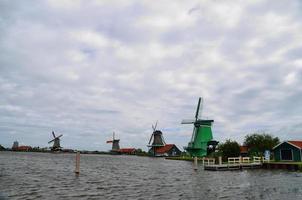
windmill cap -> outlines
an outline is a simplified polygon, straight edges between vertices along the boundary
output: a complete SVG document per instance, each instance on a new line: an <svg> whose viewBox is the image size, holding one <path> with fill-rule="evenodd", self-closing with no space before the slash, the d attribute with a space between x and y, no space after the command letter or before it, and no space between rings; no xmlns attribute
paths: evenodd
<svg viewBox="0 0 302 200"><path fill-rule="evenodd" d="M196 121L195 124L207 125L211 125L214 121L215 120L202 120L200 119Z"/></svg>
<svg viewBox="0 0 302 200"><path fill-rule="evenodd" d="M159 130L156 130L152 133L157 134L161 134L163 133Z"/></svg>

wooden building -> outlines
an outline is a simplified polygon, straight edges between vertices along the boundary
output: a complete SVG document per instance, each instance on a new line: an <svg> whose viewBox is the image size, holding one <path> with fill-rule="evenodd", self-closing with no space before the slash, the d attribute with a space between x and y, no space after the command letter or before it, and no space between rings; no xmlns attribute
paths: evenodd
<svg viewBox="0 0 302 200"><path fill-rule="evenodd" d="M156 156L180 156L181 152L175 144L165 144L165 146L160 147L156 148ZM149 151L149 153L153 153L151 152Z"/></svg>
<svg viewBox="0 0 302 200"><path fill-rule="evenodd" d="M285 141L275 146L273 149L275 161L286 161L301 162L302 160L302 141Z"/></svg>
<svg viewBox="0 0 302 200"><path fill-rule="evenodd" d="M17 151L28 151L32 150L32 147L30 146L19 146L14 150Z"/></svg>
<svg viewBox="0 0 302 200"><path fill-rule="evenodd" d="M245 157L249 156L248 155L248 150L249 152L248 146L240 146L240 156Z"/></svg>
<svg viewBox="0 0 302 200"><path fill-rule="evenodd" d="M134 148L122 148L117 151L117 152L121 154L135 155L134 154L136 153L136 149Z"/></svg>

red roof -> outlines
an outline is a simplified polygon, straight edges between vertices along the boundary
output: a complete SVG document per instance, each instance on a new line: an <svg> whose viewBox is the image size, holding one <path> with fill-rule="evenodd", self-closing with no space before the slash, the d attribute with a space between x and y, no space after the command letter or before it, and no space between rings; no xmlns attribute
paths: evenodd
<svg viewBox="0 0 302 200"><path fill-rule="evenodd" d="M248 151L248 146L240 146L240 153L247 153Z"/></svg>
<svg viewBox="0 0 302 200"><path fill-rule="evenodd" d="M302 141L288 141L288 143L289 143L301 149L302 149Z"/></svg>
<svg viewBox="0 0 302 200"><path fill-rule="evenodd" d="M162 147L156 148L156 153L164 153L168 152L172 147L173 149L174 144L166 144L166 145Z"/></svg>
<svg viewBox="0 0 302 200"><path fill-rule="evenodd" d="M18 146L20 147L16 148L16 150L21 151L27 151L33 148L30 146Z"/></svg>
<svg viewBox="0 0 302 200"><path fill-rule="evenodd" d="M118 152L123 153L133 153L135 150L135 148L122 148L118 150Z"/></svg>

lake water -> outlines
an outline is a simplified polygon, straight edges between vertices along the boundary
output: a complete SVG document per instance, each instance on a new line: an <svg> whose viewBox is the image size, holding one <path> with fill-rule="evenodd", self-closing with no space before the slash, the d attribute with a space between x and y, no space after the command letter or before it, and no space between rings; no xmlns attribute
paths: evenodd
<svg viewBox="0 0 302 200"><path fill-rule="evenodd" d="M278 199L283 200L298 199L302 199L302 173L277 170L272 171L259 169L236 171L216 172L203 170L201 165L197 171L193 170L192 162L167 160L160 158L154 158L131 156L89 155L81 155L81 172L79 176L74 175L75 154L28 153L22 152L0 152L0 199L120 199L238 199Z"/></svg>

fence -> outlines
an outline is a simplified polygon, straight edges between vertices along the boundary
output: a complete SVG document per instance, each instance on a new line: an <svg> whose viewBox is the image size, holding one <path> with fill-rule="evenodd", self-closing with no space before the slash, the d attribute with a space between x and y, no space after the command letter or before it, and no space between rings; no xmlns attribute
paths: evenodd
<svg viewBox="0 0 302 200"><path fill-rule="evenodd" d="M203 158L203 165L214 165L215 163L215 158Z"/></svg>
<svg viewBox="0 0 302 200"><path fill-rule="evenodd" d="M253 158L253 162L256 163L261 163L262 160L261 157L258 157L254 156Z"/></svg>
<svg viewBox="0 0 302 200"><path fill-rule="evenodd" d="M228 164L237 164L241 163L241 157L229 157L228 160Z"/></svg>
<svg viewBox="0 0 302 200"><path fill-rule="evenodd" d="M228 160L228 164L239 164L243 163L244 164L251 163L251 158L249 157L229 157ZM253 159L253 163L260 163L264 161L261 157L258 157L254 156Z"/></svg>

